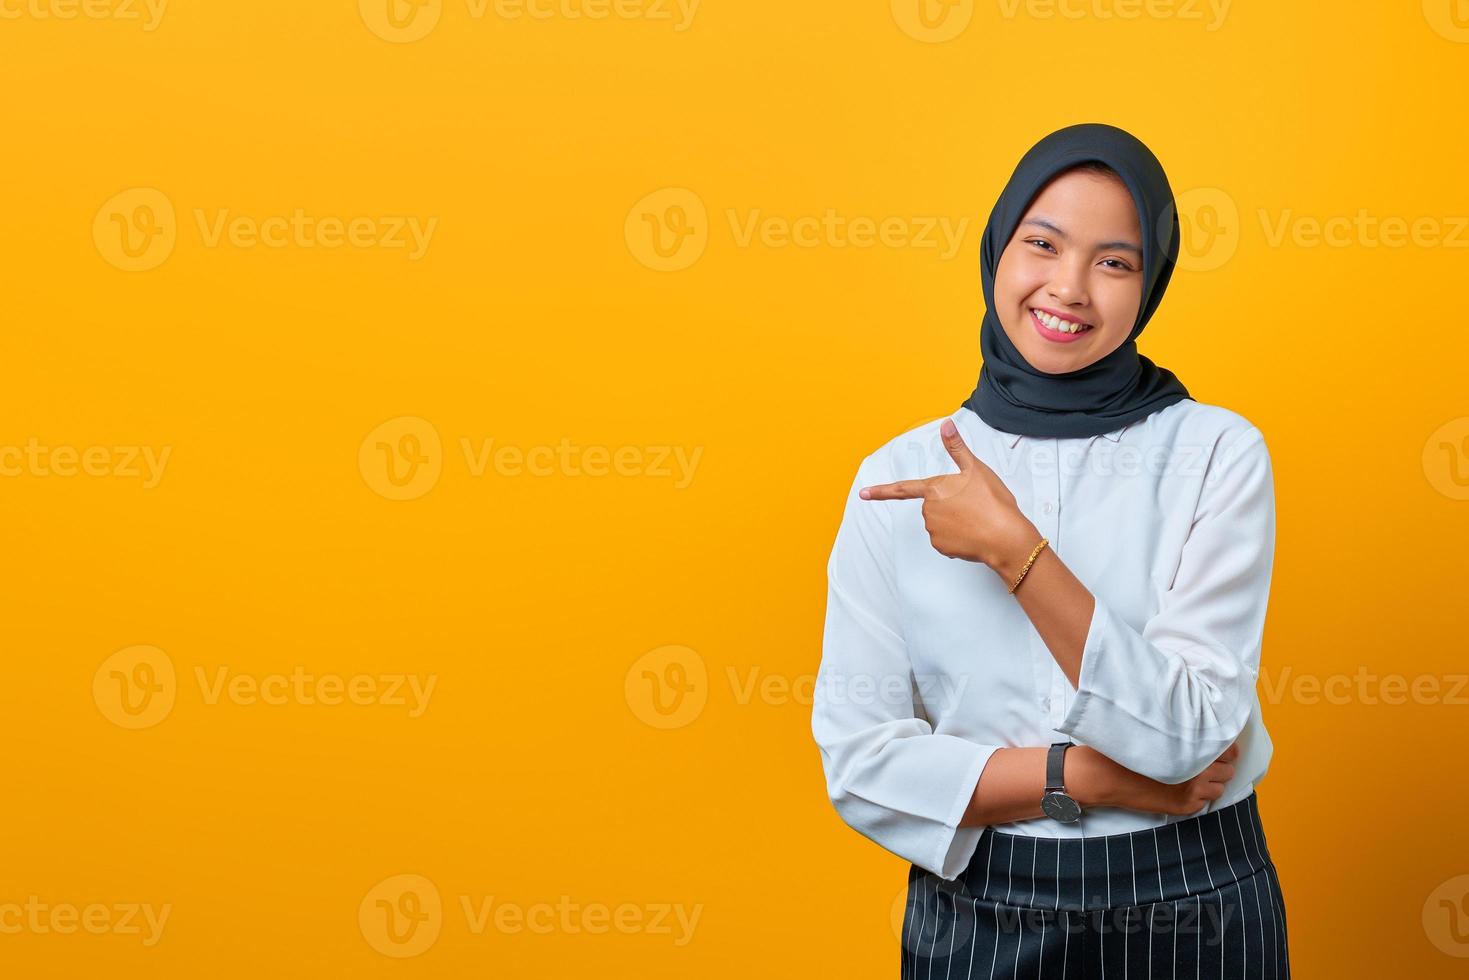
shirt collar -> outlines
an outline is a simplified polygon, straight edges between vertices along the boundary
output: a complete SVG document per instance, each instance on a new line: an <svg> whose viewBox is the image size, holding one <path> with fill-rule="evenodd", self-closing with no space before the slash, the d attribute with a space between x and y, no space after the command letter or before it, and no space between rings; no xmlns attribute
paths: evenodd
<svg viewBox="0 0 1469 980"><path fill-rule="evenodd" d="M1024 436L1020 434L1004 432L999 432L1006 446L1013 449ZM1125 430L1126 426L1106 433L1101 434L1101 437L1113 442L1120 442L1122 432ZM1098 438L1093 436L1092 439Z"/></svg>

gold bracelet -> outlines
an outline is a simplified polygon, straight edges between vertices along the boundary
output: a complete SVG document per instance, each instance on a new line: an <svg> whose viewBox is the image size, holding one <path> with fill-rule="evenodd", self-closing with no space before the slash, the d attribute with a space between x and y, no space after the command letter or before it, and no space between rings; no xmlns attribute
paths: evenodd
<svg viewBox="0 0 1469 980"><path fill-rule="evenodd" d="M1042 538L1040 542L1034 548L1018 576L1009 588L1008 593L1013 594L1030 569L1035 559L1040 552L1048 543L1048 539Z"/></svg>

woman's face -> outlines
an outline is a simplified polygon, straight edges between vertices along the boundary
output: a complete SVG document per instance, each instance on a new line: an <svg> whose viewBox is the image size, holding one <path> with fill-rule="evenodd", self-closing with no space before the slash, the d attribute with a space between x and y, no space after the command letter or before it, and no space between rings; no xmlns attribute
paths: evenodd
<svg viewBox="0 0 1469 980"><path fill-rule="evenodd" d="M1141 307L1143 278L1141 232L1135 204L1123 183L1112 175L1073 171L1055 177L1037 196L999 259L994 286L995 312L1012 344L1035 369L1050 374L1072 372L1098 361L1122 345L1131 333ZM1078 334L1054 330L1052 316L1084 327Z"/></svg>

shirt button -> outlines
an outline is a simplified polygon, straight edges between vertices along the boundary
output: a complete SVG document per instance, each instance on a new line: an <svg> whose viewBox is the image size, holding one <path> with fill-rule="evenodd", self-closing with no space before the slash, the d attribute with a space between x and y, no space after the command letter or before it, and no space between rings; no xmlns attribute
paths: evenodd
<svg viewBox="0 0 1469 980"><path fill-rule="evenodd" d="M1043 513L1050 514L1053 510L1053 504L1049 501L1045 501L1042 506Z"/></svg>
<svg viewBox="0 0 1469 980"><path fill-rule="evenodd" d="M1051 704L1051 700L1049 696L1041 697L1041 706L1046 709L1049 709Z"/></svg>

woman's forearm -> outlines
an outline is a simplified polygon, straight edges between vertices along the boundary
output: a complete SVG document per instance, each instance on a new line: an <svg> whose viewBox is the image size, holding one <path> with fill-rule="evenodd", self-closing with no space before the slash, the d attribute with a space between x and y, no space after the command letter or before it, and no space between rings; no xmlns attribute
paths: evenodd
<svg viewBox="0 0 1469 980"><path fill-rule="evenodd" d="M1073 745L1064 756L1063 781L1067 792L1083 807L1110 806L1145 813L1183 815L1194 815L1211 801L1220 799L1235 770L1234 761L1241 752L1237 742L1202 772L1182 784L1164 784L1122 766L1089 746ZM1001 748L992 754L972 793L961 826L982 826L1042 817L1040 801L1044 791L1046 760L1049 746Z"/></svg>
<svg viewBox="0 0 1469 980"><path fill-rule="evenodd" d="M1044 793L1046 761L1049 746L1002 748L992 754L973 792L960 826L980 826L1043 817L1040 801ZM1065 751L1063 779L1067 791L1082 807L1116 805L1117 791L1124 768L1090 747L1077 745Z"/></svg>
<svg viewBox="0 0 1469 980"><path fill-rule="evenodd" d="M1085 642L1095 610L1095 597L1050 547L1041 550L1013 595L1073 688L1079 688ZM992 568L1008 586L1019 574L1030 551L1041 537L1032 524L1026 522L1025 529L1018 532L1016 543L1005 549L1006 560L995 562Z"/></svg>

